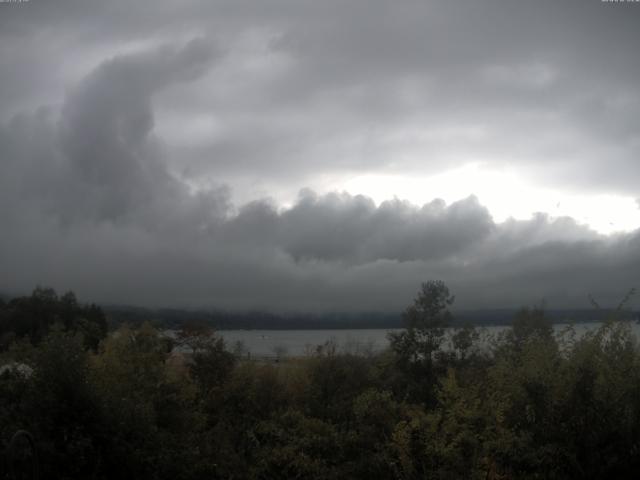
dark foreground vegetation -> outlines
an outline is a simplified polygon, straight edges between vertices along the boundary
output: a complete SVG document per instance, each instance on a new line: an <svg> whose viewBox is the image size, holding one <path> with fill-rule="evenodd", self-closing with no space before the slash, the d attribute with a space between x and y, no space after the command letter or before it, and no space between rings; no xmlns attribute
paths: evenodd
<svg viewBox="0 0 640 480"><path fill-rule="evenodd" d="M515 317L512 328L488 345L479 346L478 332L468 326L447 334L453 297L442 282L427 282L404 315L406 329L392 337L389 350L363 357L339 352L331 343L318 347L312 355L274 364L239 360L208 328L187 324L176 340L169 340L148 324L133 328L124 326L107 336L105 319L99 307L81 306L70 293L59 298L52 290L37 289L32 296L0 303L0 383L0 433L3 445L16 430L27 429L38 442L42 478L203 479L385 479L636 478L640 470L640 350L628 323L610 317L600 327L579 338L570 329L556 337L542 309L524 309Z"/></svg>

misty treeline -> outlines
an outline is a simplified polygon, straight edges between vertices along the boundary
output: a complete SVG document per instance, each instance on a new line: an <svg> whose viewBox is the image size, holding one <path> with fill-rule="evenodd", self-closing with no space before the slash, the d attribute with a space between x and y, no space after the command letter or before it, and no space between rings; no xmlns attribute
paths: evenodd
<svg viewBox="0 0 640 480"><path fill-rule="evenodd" d="M275 313L267 311L242 311L167 309L156 309L122 306L108 306L103 308L111 329L125 324L132 326L139 326L146 322L151 322L155 327L168 330L178 330L186 322L206 323L219 330L312 330L365 329L391 329L402 328L404 324L401 312L373 312ZM452 328L470 323L476 326L507 326L511 324L518 309L512 308L504 309L457 310L451 324ZM592 308L545 310L545 316L554 323L565 323L570 322L581 323L598 322L610 314L615 314L626 319L632 319L637 313L629 310L617 311L605 308Z"/></svg>
<svg viewBox="0 0 640 480"><path fill-rule="evenodd" d="M0 373L0 432L3 444L17 429L27 429L36 437L40 452L41 470L46 478L255 479L387 479L635 478L640 470L640 349L628 322L612 317L580 337L570 328L556 335L542 308L525 308L515 316L512 327L489 343L480 344L479 333L472 327L445 330L452 320L449 309L454 299L444 282L432 281L423 284L414 302L404 312L405 329L390 336L390 346L385 352L358 355L342 352L329 342L307 356L274 363L247 360L229 352L222 339L204 325L186 324L174 340L148 324L136 327L123 326L108 334L100 308L81 306L70 293L59 297L51 290L37 289L32 296L0 303L1 365L11 365Z"/></svg>
<svg viewBox="0 0 640 480"><path fill-rule="evenodd" d="M197 310L173 309L151 309L138 307L118 306L109 306L104 309L111 327L117 327L124 324L131 326L137 326L149 321L156 327L172 330L178 330L186 322L206 323L219 330L235 330L239 329L252 330L307 330L338 329L383 329L400 328L402 324L399 313L363 312L301 313L276 313L258 310L251 311Z"/></svg>

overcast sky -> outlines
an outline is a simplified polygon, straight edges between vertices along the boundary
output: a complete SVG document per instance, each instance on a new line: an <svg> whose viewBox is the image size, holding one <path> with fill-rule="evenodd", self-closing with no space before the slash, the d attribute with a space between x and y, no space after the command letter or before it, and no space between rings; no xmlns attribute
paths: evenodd
<svg viewBox="0 0 640 480"><path fill-rule="evenodd" d="M612 305L640 280L640 3L591 0L393 0L209 0L65 1L25 0L0 5L0 291L23 294L39 284L76 292L82 300L124 304L294 311L396 311L408 305L423 280L442 279L451 286L460 308L513 307L545 301L550 308L588 307L587 294Z"/></svg>

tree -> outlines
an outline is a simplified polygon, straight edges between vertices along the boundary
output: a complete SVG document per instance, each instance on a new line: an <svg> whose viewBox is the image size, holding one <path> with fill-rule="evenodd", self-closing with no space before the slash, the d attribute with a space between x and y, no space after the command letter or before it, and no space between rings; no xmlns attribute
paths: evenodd
<svg viewBox="0 0 640 480"><path fill-rule="evenodd" d="M462 361L466 360L474 344L479 338L479 333L473 325L466 324L461 328L457 328L451 339L453 347L459 359Z"/></svg>
<svg viewBox="0 0 640 480"><path fill-rule="evenodd" d="M182 401L175 385L168 375L166 360L168 356L166 344L160 333L146 322L139 329L132 329L127 326L121 327L102 344L98 355L91 357L91 380L97 393L105 419L104 436L108 453L102 460L106 478L159 478L158 472L167 470L167 459L171 458L172 447L167 438L167 431L179 422L175 418L187 410L180 407ZM177 435L172 441L179 441Z"/></svg>
<svg viewBox="0 0 640 480"><path fill-rule="evenodd" d="M59 323L65 331L72 333L81 333L85 347L97 350L100 341L106 337L108 328L106 318L102 310L96 305L81 305L73 292L68 292L59 297L53 289L49 288L37 287L30 296L18 297L9 301L0 311L0 349L6 349L13 339L27 338L32 344L37 345L48 333L54 324Z"/></svg>
<svg viewBox="0 0 640 480"><path fill-rule="evenodd" d="M90 380L89 354L85 351L82 336L63 330L61 324L55 324L42 340L35 351L33 367L34 372L29 381L28 397L24 399L25 426L38 440L43 470L48 472L53 478L90 478L102 459L99 436L104 424L99 404L99 399Z"/></svg>
<svg viewBox="0 0 640 480"><path fill-rule="evenodd" d="M553 327L550 319L545 314L543 306L537 306L532 308L523 308L516 314L512 324L512 331L511 329L512 340L516 347L521 348L524 343L535 339L539 340L548 341L552 340L553 336Z"/></svg>
<svg viewBox="0 0 640 480"><path fill-rule="evenodd" d="M194 351L190 368L191 373L196 383L200 388L203 394L207 394L223 384L229 377L236 363L236 358L234 354L226 350L224 341L221 337L211 336L207 344L199 346L198 350Z"/></svg>
<svg viewBox="0 0 640 480"><path fill-rule="evenodd" d="M390 337L391 346L395 353L409 360L413 363L421 362L427 364L432 363L433 355L440 347L444 338L445 328L451 324L452 316L448 308L452 305L455 299L444 282L439 280L432 280L423 283L419 292L412 305L407 308L403 314L406 330L396 334L392 333Z"/></svg>
<svg viewBox="0 0 640 480"><path fill-rule="evenodd" d="M406 329L398 333L391 333L389 337L391 349L395 355L395 370L402 374L400 387L409 397L426 404L432 404L436 401L435 390L438 378L438 366L434 362L436 356L444 339L445 328L451 324L452 316L448 309L455 299L443 281L433 280L422 284L419 292L412 305L407 308L403 315ZM397 385L394 390L398 389Z"/></svg>
<svg viewBox="0 0 640 480"><path fill-rule="evenodd" d="M205 322L193 321L187 321L183 323L182 327L177 333L176 340L181 347L190 349L192 354L194 355L199 351L207 348L212 343L216 341L215 333L212 327Z"/></svg>

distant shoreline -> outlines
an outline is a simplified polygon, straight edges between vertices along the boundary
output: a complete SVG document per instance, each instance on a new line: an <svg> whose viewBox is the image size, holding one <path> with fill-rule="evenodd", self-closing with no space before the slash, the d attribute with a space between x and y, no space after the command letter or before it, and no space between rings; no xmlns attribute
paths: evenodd
<svg viewBox="0 0 640 480"><path fill-rule="evenodd" d="M307 314L280 314L268 312L236 312L170 309L150 309L138 307L114 306L103 307L112 329L124 324L138 325L147 321L160 328L176 329L186 322L206 323L218 331L231 330L353 330L404 328L401 313L379 313L375 312ZM486 326L509 326L519 309L453 310L453 326L471 325L479 327ZM603 321L615 312L614 310L576 309L549 309L545 313L553 324L577 323L593 323ZM638 320L638 313L633 311L617 312L621 319Z"/></svg>

